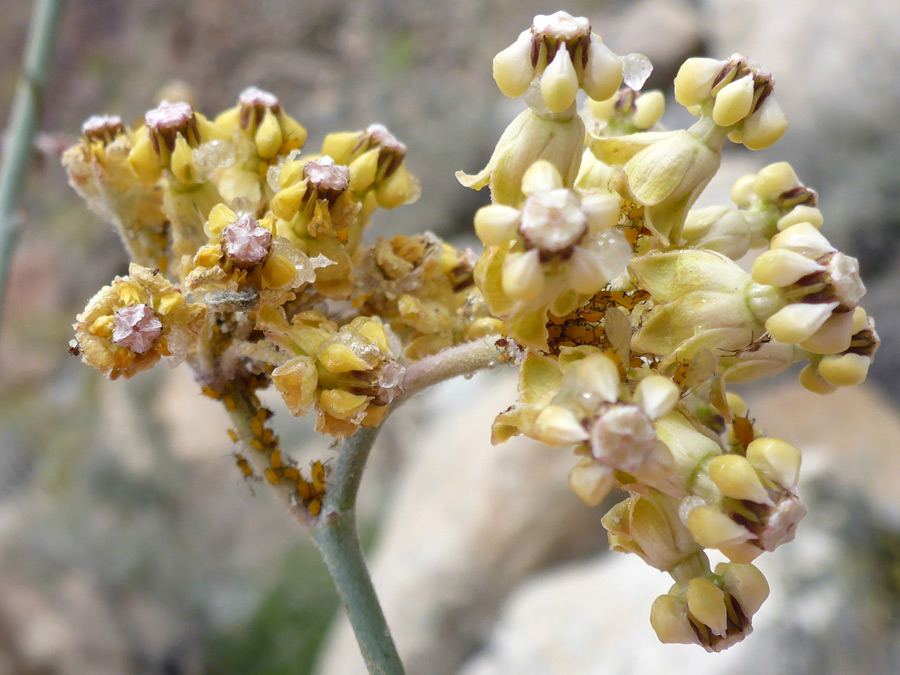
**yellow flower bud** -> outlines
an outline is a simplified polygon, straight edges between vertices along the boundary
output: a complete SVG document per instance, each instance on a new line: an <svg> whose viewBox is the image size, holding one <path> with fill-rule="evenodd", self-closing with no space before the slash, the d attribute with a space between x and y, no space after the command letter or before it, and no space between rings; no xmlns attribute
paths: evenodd
<svg viewBox="0 0 900 675"><path fill-rule="evenodd" d="M751 442L747 447L746 458L754 468L771 480L791 491L795 489L798 481L801 462L801 453L796 447L782 440L772 437L760 437Z"/></svg>
<svg viewBox="0 0 900 675"><path fill-rule="evenodd" d="M350 174L350 188L358 192L366 189L371 186L375 180L378 167L378 162L380 149L376 147L367 151L355 159L349 164Z"/></svg>
<svg viewBox="0 0 900 675"><path fill-rule="evenodd" d="M724 513L711 506L698 506L688 513L687 525L698 544L706 548L716 548L738 544L753 538L752 534L744 527L735 522Z"/></svg>
<svg viewBox="0 0 900 675"><path fill-rule="evenodd" d="M198 183L201 180L193 164L192 149L185 138L180 133L175 140L175 146L171 158L171 172L179 182L186 184Z"/></svg>
<svg viewBox="0 0 900 675"><path fill-rule="evenodd" d="M264 289L269 288L284 288L290 286L297 275L297 270L289 260L280 255L270 255L267 259L262 270L262 286Z"/></svg>
<svg viewBox="0 0 900 675"><path fill-rule="evenodd" d="M837 354L845 351L850 347L853 333L854 313L850 312L833 313L820 328L808 339L801 343L801 347L814 354Z"/></svg>
<svg viewBox="0 0 900 675"><path fill-rule="evenodd" d="M690 58L682 65L674 81L674 90L676 101L683 106L688 107L699 105L709 99L713 82L724 66L726 62L708 58Z"/></svg>
<svg viewBox="0 0 900 675"><path fill-rule="evenodd" d="M753 565L732 563L721 563L716 566L715 573L723 578L725 590L739 603L742 613L749 619L757 612L769 595L769 586L765 577L761 571Z"/></svg>
<svg viewBox="0 0 900 675"><path fill-rule="evenodd" d="M404 162L381 181L376 190L377 203L381 208L392 209L416 201L422 192L417 181L409 172Z"/></svg>
<svg viewBox="0 0 900 675"><path fill-rule="evenodd" d="M765 328L775 340L786 343L800 343L808 339L825 323L839 303L833 302L821 304L801 303L792 304L782 308L768 319L765 324Z"/></svg>
<svg viewBox="0 0 900 675"><path fill-rule="evenodd" d="M724 592L707 579L703 578L695 578L690 580L685 594L688 610L699 621L709 627L714 634L721 636L726 635L728 620Z"/></svg>
<svg viewBox="0 0 900 675"><path fill-rule="evenodd" d="M211 208L205 229L205 233L211 238L218 238L226 227L234 222L238 219L237 214L224 204L220 203Z"/></svg>
<svg viewBox="0 0 900 675"><path fill-rule="evenodd" d="M503 264L501 281L503 292L512 299L527 302L536 299L544 289L544 277L539 260L538 251L534 249L525 253L509 254Z"/></svg>
<svg viewBox="0 0 900 675"><path fill-rule="evenodd" d="M282 144L285 153L303 146L307 137L307 131L301 124L288 115L282 112L280 119L280 125L283 139Z"/></svg>
<svg viewBox="0 0 900 675"><path fill-rule="evenodd" d="M634 125L639 129L644 130L649 129L655 125L661 118L665 109L665 98L662 92L658 90L654 90L645 93L638 97L635 102L635 110L633 118Z"/></svg>
<svg viewBox="0 0 900 675"><path fill-rule="evenodd" d="M774 95L769 95L757 111L745 120L741 129L741 141L749 150L761 150L769 147L779 140L788 128L788 122Z"/></svg>
<svg viewBox="0 0 900 675"><path fill-rule="evenodd" d="M724 127L732 126L747 116L753 103L754 93L754 83L752 75L747 75L726 85L716 95L712 114L714 122L718 125Z"/></svg>
<svg viewBox="0 0 900 675"><path fill-rule="evenodd" d="M590 39L587 63L582 78L582 85L589 98L598 101L608 99L615 95L623 80L623 65L622 58L610 50L597 35L592 33Z"/></svg>
<svg viewBox="0 0 900 675"><path fill-rule="evenodd" d="M91 334L97 337L104 338L109 338L112 334L115 321L114 315L104 315L95 320L88 329Z"/></svg>
<svg viewBox="0 0 900 675"><path fill-rule="evenodd" d="M656 598L651 607L650 622L661 643L668 644L701 644L689 620L687 608L684 602L672 595L663 595Z"/></svg>
<svg viewBox="0 0 900 675"><path fill-rule="evenodd" d="M366 396L354 394L340 389L328 389L321 391L319 397L319 407L326 413L339 420L348 420L356 415L364 409L369 400Z"/></svg>
<svg viewBox="0 0 900 675"><path fill-rule="evenodd" d="M590 458L583 458L570 472L568 481L571 489L587 506L598 506L608 494L614 482L613 471Z"/></svg>
<svg viewBox="0 0 900 675"><path fill-rule="evenodd" d="M136 134L136 139L128 157L128 164L140 180L147 184L153 184L159 179L162 173L162 167L159 157L154 149L147 129L143 126Z"/></svg>
<svg viewBox="0 0 900 675"><path fill-rule="evenodd" d="M558 405L550 405L543 409L538 416L535 423L535 434L542 442L555 447L563 447L584 441L588 438L588 434L580 422L570 410Z"/></svg>
<svg viewBox="0 0 900 675"><path fill-rule="evenodd" d="M669 413L678 401L680 396L679 388L671 379L653 374L641 380L635 392L635 401L652 420Z"/></svg>
<svg viewBox="0 0 900 675"><path fill-rule="evenodd" d="M566 45L562 42L557 50L553 60L547 67L541 77L541 92L544 103L551 112L560 113L568 109L574 102L579 87L578 78L573 65Z"/></svg>
<svg viewBox="0 0 900 675"><path fill-rule="evenodd" d="M312 359L305 356L300 356L290 360L273 370L271 377L273 383L281 394L290 413L295 416L305 415L309 408L313 405L318 381L318 372Z"/></svg>
<svg viewBox="0 0 900 675"><path fill-rule="evenodd" d="M796 282L803 277L816 272L824 271L825 267L819 264L814 260L793 251L785 249L772 249L761 254L754 262L752 270L752 278L756 283L781 287L788 286Z"/></svg>
<svg viewBox="0 0 900 675"><path fill-rule="evenodd" d="M840 387L857 385L865 381L871 361L867 357L851 353L841 355L825 356L820 362L818 368L819 375L829 384Z"/></svg>
<svg viewBox="0 0 900 675"><path fill-rule="evenodd" d="M742 208L746 208L750 206L754 195L754 187L756 179L756 174L748 174L737 180L732 187L730 194L732 201L738 206Z"/></svg>
<svg viewBox="0 0 900 675"><path fill-rule="evenodd" d="M796 206L788 213L780 218L777 222L777 230L782 231L799 223L808 223L812 225L817 229L821 228L824 221L821 211L817 208L802 204Z"/></svg>
<svg viewBox="0 0 900 675"><path fill-rule="evenodd" d="M322 146L322 155L327 155L332 157L336 163L346 165L350 160L354 150L360 139L360 132L340 132L330 134L325 137Z"/></svg>
<svg viewBox="0 0 900 675"><path fill-rule="evenodd" d="M160 315L164 316L170 314L184 303L184 298L181 292L177 291L171 291L161 296L156 303L155 311Z"/></svg>
<svg viewBox="0 0 900 675"><path fill-rule="evenodd" d="M709 476L724 496L735 499L751 501L759 504L774 505L756 472L747 459L739 455L725 455L714 458L711 462L709 468Z"/></svg>
<svg viewBox="0 0 900 675"><path fill-rule="evenodd" d="M503 205L491 205L480 208L474 215L474 225L476 234L485 246L498 246L516 239L518 229L521 218L521 211L512 207Z"/></svg>
<svg viewBox="0 0 900 675"><path fill-rule="evenodd" d="M762 199L769 201L776 201L780 195L801 185L796 174L788 162L778 162L764 167L757 175L754 187L755 193Z"/></svg>
<svg viewBox="0 0 900 675"><path fill-rule="evenodd" d="M278 192L273 198L270 205L273 214L278 218L284 221L291 221L299 210L307 191L308 187L307 182L304 181L299 183L292 185Z"/></svg>
<svg viewBox="0 0 900 675"><path fill-rule="evenodd" d="M809 391L821 395L825 395L833 393L839 388L822 380L818 373L817 364L810 363L805 366L799 374L799 381L802 386Z"/></svg>
<svg viewBox="0 0 900 675"><path fill-rule="evenodd" d="M327 370L334 373L341 373L353 371L367 371L372 369L372 366L355 354L349 346L338 343L329 344L319 352L318 359Z"/></svg>
<svg viewBox="0 0 900 675"><path fill-rule="evenodd" d="M266 109L262 120L257 129L254 139L259 156L264 159L269 159L275 156L278 152L282 144L283 140L282 132L277 119L271 109Z"/></svg>
<svg viewBox="0 0 900 675"><path fill-rule="evenodd" d="M527 91L535 73L531 60L532 44L532 34L530 29L522 32L514 43L497 54L493 60L493 77L500 91L506 96L516 98L523 95Z"/></svg>

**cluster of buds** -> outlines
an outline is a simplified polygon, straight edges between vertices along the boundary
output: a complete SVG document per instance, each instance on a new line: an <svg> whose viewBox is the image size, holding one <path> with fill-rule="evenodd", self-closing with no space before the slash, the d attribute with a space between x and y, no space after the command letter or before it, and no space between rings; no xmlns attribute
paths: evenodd
<svg viewBox="0 0 900 675"><path fill-rule="evenodd" d="M240 94L237 105L209 121L186 103L164 103L146 114L144 125L132 132L115 116L88 119L81 142L64 154L70 181L94 211L114 224L136 264L92 299L74 327L83 359L111 378L132 376L165 356L189 362L204 390L237 414L238 467L248 478L260 474L316 518L326 489L324 464L317 462L309 481L281 450L254 391L272 384L293 416L316 412L316 429L339 439L381 424L403 387L409 363L479 337L516 344L520 400L495 419L493 442L521 433L552 446L574 448L570 487L587 505L598 505L615 485L630 494L604 517L610 544L671 575L676 584L651 607L651 623L663 642L696 643L716 652L745 637L769 587L751 561L791 540L805 510L797 494L801 454L791 443L767 436L751 420L745 403L726 386L779 373L806 359L800 382L820 395L864 380L879 342L873 321L859 305L865 290L854 259L835 249L822 234L816 193L802 184L787 163L773 164L735 183L731 205L692 209L718 168L727 138L756 150L773 144L786 130L771 75L742 57L688 60L675 79L675 99L700 118L688 129L666 131L658 125L666 102L662 91L639 93L650 67L641 55L616 56L592 30L589 20L560 12L540 17L494 60L494 77L504 95L524 98L527 108L505 129L487 166L476 175L457 174L467 188L490 188L492 201L473 216L483 255L455 248L431 234L362 241L373 213L417 200L420 186L407 167L407 147L381 125L327 135L318 153L304 152L306 132L273 94L251 87ZM767 247L748 272L735 261L754 247ZM730 560L712 570L705 550L716 549ZM579 88L591 99L583 114L576 113Z"/></svg>
<svg viewBox="0 0 900 675"><path fill-rule="evenodd" d="M520 208L497 204L484 207L475 214L475 230L485 247L485 253L476 267L476 276L490 311L507 322L509 334L523 346L547 348L546 324L548 311L553 307L556 315L567 313L557 308L564 306L572 309L597 293L612 279L622 274L631 255L631 247L623 233L615 228L619 218L619 200L612 195L581 195L565 186L556 168L549 162L538 160L523 175L522 192L526 199Z"/></svg>
<svg viewBox="0 0 900 675"><path fill-rule="evenodd" d="M817 230L824 224L815 192L801 183L787 163L776 163L738 181L732 192L733 205L691 209L718 169L726 139L756 150L772 145L786 130L771 75L744 58L688 60L675 80L675 99L700 119L687 130L665 131L658 125L665 104L661 91L641 95L633 85L599 99L589 87L585 131L568 116L580 80L562 65L589 22L556 15L565 30L544 41L545 16L495 59L495 78L506 95L525 95L530 106L503 135L487 168L476 176L459 176L464 186L491 189L492 204L475 213L475 231L486 247L474 275L491 312L506 322L507 334L526 349L519 366L519 401L496 418L492 432L495 444L520 433L555 447L572 447L578 460L568 479L573 490L588 505L598 505L615 485L631 494L604 518L612 548L635 554L672 576L677 585L654 603L650 620L663 642L697 643L712 651L722 650L751 632L751 619L769 592L766 581L751 561L791 540L806 510L797 496L801 451L785 441L764 435L750 420L746 405L725 386L780 373L799 360L809 359L800 381L818 394L863 381L879 341L872 321L858 305L864 291L854 259L834 249ZM768 247L749 272L735 261L755 247ZM712 571L705 550L716 549L731 560Z"/></svg>
<svg viewBox="0 0 900 675"><path fill-rule="evenodd" d="M689 213L681 234L688 246L713 250L736 260L742 257L753 247L765 246L774 234L794 224L806 222L818 228L823 224L823 217L817 206L818 194L802 184L788 163L780 162L765 167L757 174L750 174L739 179L732 188L731 195L734 205L719 205L693 210Z"/></svg>
<svg viewBox="0 0 900 675"><path fill-rule="evenodd" d="M675 99L691 113L698 116L709 116L718 127L727 130L729 137L733 142L742 143L751 150L761 150L777 142L787 129L788 123L774 95L774 79L771 74L741 55L736 54L725 61L706 58L692 58L685 62L675 79Z"/></svg>

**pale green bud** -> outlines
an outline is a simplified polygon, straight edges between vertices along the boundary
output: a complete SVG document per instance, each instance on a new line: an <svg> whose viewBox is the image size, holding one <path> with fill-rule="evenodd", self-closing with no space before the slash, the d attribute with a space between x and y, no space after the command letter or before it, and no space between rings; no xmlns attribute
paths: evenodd
<svg viewBox="0 0 900 675"><path fill-rule="evenodd" d="M688 211L718 169L721 161L719 153L687 131L682 130L670 133L663 139L643 149L626 162L623 168L627 181L627 189L634 200L645 206L646 226L659 237L664 246L679 240L683 223Z"/></svg>
<svg viewBox="0 0 900 675"><path fill-rule="evenodd" d="M798 481L801 462L801 453L796 447L782 440L772 437L761 437L752 441L747 447L746 458L753 467L774 482L791 491L795 489Z"/></svg>
<svg viewBox="0 0 900 675"><path fill-rule="evenodd" d="M788 122L781 108L774 95L769 95L758 109L743 122L741 129L741 141L749 150L761 150L769 147L779 140L788 128Z"/></svg>
<svg viewBox="0 0 900 675"><path fill-rule="evenodd" d="M727 62L709 58L691 58L686 61L679 70L674 82L676 102L686 107L700 105L711 97L711 92L714 80Z"/></svg>
<svg viewBox="0 0 900 675"><path fill-rule="evenodd" d="M678 516L678 501L652 489L645 494L635 494L612 508L602 519L603 526L608 530L610 545L613 550L634 553L642 558L647 564L663 571L671 571L684 563L686 559L700 552L700 548Z"/></svg>
<svg viewBox="0 0 900 675"><path fill-rule="evenodd" d="M802 204L796 206L789 212L777 221L777 229L781 231L800 223L808 223L812 225L817 229L821 227L824 221L821 212L818 208Z"/></svg>
<svg viewBox="0 0 900 675"><path fill-rule="evenodd" d="M651 625L661 643L668 644L702 644L694 630L689 618L686 603L681 599L672 595L663 595L656 598L651 608L650 619Z"/></svg>
<svg viewBox="0 0 900 675"><path fill-rule="evenodd" d="M706 578L694 578L688 584L685 594L688 610L694 617L707 626L715 635L722 636L726 634L728 623L724 592Z"/></svg>
<svg viewBox="0 0 900 675"><path fill-rule="evenodd" d="M569 485L572 490L587 506L598 506L608 494L614 483L613 470L589 458L583 458L572 470L569 475Z"/></svg>
<svg viewBox="0 0 900 675"><path fill-rule="evenodd" d="M525 172L537 161L543 159L550 163L557 169L565 186L570 187L574 184L581 163L585 130L580 117L576 115L566 120L558 120L541 117L528 108L509 125L499 141L488 165L475 176L457 172L456 176L462 185L478 190L489 184L493 203L518 206L523 202L522 181Z"/></svg>
<svg viewBox="0 0 900 675"><path fill-rule="evenodd" d="M754 187L755 193L762 199L774 202L784 193L802 185L797 176L788 162L779 162L764 167L757 175Z"/></svg>
<svg viewBox="0 0 900 675"><path fill-rule="evenodd" d="M657 90L644 93L635 100L635 111L633 117L634 125L639 129L644 130L649 129L658 123L664 113L665 107L665 98L662 92Z"/></svg>
<svg viewBox="0 0 900 675"><path fill-rule="evenodd" d="M623 67L622 58L610 50L597 35L592 33L589 46L588 61L583 73L582 86L590 98L594 100L603 100L612 97L617 91L623 80Z"/></svg>
<svg viewBox="0 0 900 675"><path fill-rule="evenodd" d="M751 74L727 84L716 96L713 109L713 119L718 126L727 127L736 124L747 116L753 103L754 93L754 83Z"/></svg>
<svg viewBox="0 0 900 675"><path fill-rule="evenodd" d="M529 302L540 295L544 287L544 277L540 264L538 250L532 250L525 253L513 253L508 255L503 263L502 278L502 288L504 293L512 299L524 302Z"/></svg>
<svg viewBox="0 0 900 675"><path fill-rule="evenodd" d="M531 59L532 45L532 35L530 29L522 32L514 43L496 55L493 60L493 77L501 92L506 96L516 98L525 94L535 74Z"/></svg>
<svg viewBox="0 0 900 675"><path fill-rule="evenodd" d="M554 113L560 113L568 109L574 102L579 87L578 78L566 45L561 44L555 55L553 60L542 74L540 84L543 101L549 110Z"/></svg>

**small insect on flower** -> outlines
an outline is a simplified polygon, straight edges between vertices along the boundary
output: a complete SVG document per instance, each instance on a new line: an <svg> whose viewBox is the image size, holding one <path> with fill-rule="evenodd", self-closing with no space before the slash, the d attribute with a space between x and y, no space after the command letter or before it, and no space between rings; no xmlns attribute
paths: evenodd
<svg viewBox="0 0 900 675"><path fill-rule="evenodd" d="M244 476L246 478L251 478L254 474L253 469L249 463L243 455L239 453L236 453L235 456L236 465Z"/></svg>
<svg viewBox="0 0 900 675"><path fill-rule="evenodd" d="M742 417L734 417L732 427L732 433L736 442L745 448L755 439L754 421L747 416Z"/></svg>
<svg viewBox="0 0 900 675"><path fill-rule="evenodd" d="M311 468L313 483L313 487L316 492L324 494L326 490L326 467L321 461L317 460L312 464Z"/></svg>

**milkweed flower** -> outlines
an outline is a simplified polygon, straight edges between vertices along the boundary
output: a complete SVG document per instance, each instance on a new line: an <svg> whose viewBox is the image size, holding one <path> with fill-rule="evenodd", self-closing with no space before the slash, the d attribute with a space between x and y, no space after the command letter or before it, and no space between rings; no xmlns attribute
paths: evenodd
<svg viewBox="0 0 900 675"><path fill-rule="evenodd" d="M84 362L94 367L111 379L128 378L153 366L163 356L168 357L172 366L182 362L194 348L206 315L206 306L188 302L179 290L164 278L159 271L149 270L132 262L128 277L116 277L112 284L103 288L90 300L74 326L78 346Z"/></svg>

